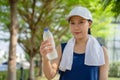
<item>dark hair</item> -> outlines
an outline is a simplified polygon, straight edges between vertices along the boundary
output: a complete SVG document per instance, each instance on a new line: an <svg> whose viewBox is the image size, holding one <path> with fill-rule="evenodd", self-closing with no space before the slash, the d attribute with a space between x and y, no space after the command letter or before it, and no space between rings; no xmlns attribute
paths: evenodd
<svg viewBox="0 0 120 80"><path fill-rule="evenodd" d="M91 34L91 29L89 27L88 32L88 34L92 35Z"/></svg>
<svg viewBox="0 0 120 80"><path fill-rule="evenodd" d="M89 27L88 32L88 34L92 35L91 34L91 29ZM88 20L88 22L93 22L90 20Z"/></svg>

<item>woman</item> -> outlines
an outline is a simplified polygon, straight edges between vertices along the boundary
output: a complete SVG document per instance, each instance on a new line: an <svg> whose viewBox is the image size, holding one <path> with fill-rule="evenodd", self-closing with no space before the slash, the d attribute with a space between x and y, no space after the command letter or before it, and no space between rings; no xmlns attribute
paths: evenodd
<svg viewBox="0 0 120 80"><path fill-rule="evenodd" d="M48 53L52 51L52 47L50 41L48 40L44 41L41 43L40 52L42 56L44 73L48 80L49 80L55 77L55 76L59 69L60 75L60 80L108 80L108 73L109 63L108 56L106 48L98 43L96 39L92 36L88 34L90 27L92 23L92 17L90 12L87 8L83 7L76 7L72 9L67 18L67 22L68 20L70 30L73 36L66 44L59 45L57 48L58 56L59 57L51 61L50 62L46 56Z"/></svg>

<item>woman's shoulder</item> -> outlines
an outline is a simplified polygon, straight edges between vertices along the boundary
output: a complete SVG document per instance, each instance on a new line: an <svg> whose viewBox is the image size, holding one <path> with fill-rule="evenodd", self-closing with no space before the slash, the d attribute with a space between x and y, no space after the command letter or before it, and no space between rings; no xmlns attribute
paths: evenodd
<svg viewBox="0 0 120 80"><path fill-rule="evenodd" d="M104 54L105 55L107 55L108 54L107 49L106 47L102 45L101 47L102 47Z"/></svg>
<svg viewBox="0 0 120 80"><path fill-rule="evenodd" d="M109 65L109 58L107 48L104 46L102 46L104 54L105 62L106 65Z"/></svg>
<svg viewBox="0 0 120 80"><path fill-rule="evenodd" d="M57 46L57 50L59 54L62 54L65 47L67 43L68 42L63 42L65 43L62 43Z"/></svg>

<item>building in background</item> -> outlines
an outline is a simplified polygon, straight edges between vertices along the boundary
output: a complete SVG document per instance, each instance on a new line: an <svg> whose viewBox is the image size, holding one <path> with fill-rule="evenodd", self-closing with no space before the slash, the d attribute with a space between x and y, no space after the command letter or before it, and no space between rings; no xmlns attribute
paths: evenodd
<svg viewBox="0 0 120 80"><path fill-rule="evenodd" d="M112 29L113 35L110 35L108 39L106 40L106 44L107 46L110 59L110 62L116 62L120 61L120 17L116 18L118 19L113 20L112 24L110 25L114 25L111 27L113 27L113 31Z"/></svg>
<svg viewBox="0 0 120 80"><path fill-rule="evenodd" d="M0 42L1 46L0 44L0 71L8 70L7 69L8 63L9 49L9 42ZM17 68L20 68L21 66L25 69L29 68L30 65L26 58L24 51L23 51L19 45L17 45L16 49L16 53L17 61L16 59Z"/></svg>

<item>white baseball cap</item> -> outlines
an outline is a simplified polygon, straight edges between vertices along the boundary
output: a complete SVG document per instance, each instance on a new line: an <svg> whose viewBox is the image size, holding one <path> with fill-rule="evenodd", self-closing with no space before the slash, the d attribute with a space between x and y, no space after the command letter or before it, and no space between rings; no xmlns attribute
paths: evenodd
<svg viewBox="0 0 120 80"><path fill-rule="evenodd" d="M69 20L72 16L79 16L84 18L88 20L91 20L92 22L92 17L91 13L87 8L79 6L80 7L76 7L72 9L67 17L68 22Z"/></svg>

